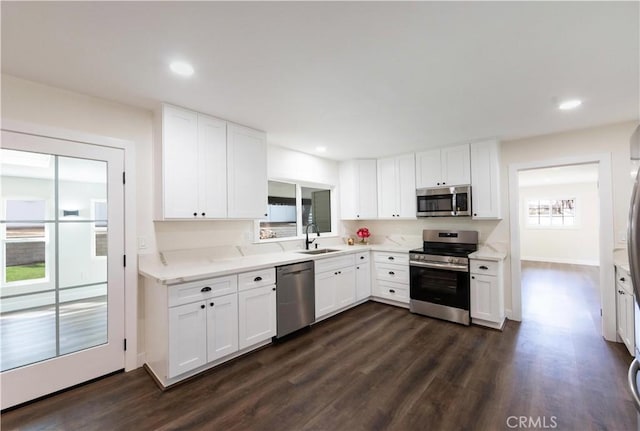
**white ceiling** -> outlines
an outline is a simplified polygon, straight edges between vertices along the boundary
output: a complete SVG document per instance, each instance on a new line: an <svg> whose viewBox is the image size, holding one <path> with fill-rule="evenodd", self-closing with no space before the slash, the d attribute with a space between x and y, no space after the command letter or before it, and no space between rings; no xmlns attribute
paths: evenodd
<svg viewBox="0 0 640 431"><path fill-rule="evenodd" d="M161 2L2 2L2 72L10 75L151 109L166 101L267 131L271 143L312 153L318 144L328 147L325 157L336 159L383 156L488 137L508 139L637 119L639 106L639 2ZM178 59L190 61L196 72L190 79L176 77L168 70L168 62ZM572 112L560 112L554 108L554 98L562 98L581 97L585 105Z"/></svg>
<svg viewBox="0 0 640 431"><path fill-rule="evenodd" d="M523 171L519 171L519 187L543 186L549 186L563 184L594 183L598 181L599 174L598 172L599 168L597 163L593 164L587 164L535 169Z"/></svg>

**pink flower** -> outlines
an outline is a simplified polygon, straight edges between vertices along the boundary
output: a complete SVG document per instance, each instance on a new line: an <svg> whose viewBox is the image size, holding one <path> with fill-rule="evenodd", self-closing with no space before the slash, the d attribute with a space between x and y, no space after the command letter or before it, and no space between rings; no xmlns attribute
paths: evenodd
<svg viewBox="0 0 640 431"><path fill-rule="evenodd" d="M357 235L358 237L363 238L368 238L370 235L368 228L364 227L359 229L358 228Z"/></svg>

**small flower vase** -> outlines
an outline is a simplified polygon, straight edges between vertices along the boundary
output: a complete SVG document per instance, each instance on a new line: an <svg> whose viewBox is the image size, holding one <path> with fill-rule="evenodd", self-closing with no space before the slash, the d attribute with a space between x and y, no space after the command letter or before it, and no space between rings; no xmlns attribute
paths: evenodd
<svg viewBox="0 0 640 431"><path fill-rule="evenodd" d="M364 237L360 239L359 243L362 245L366 245L367 243L367 238L364 238Z"/></svg>

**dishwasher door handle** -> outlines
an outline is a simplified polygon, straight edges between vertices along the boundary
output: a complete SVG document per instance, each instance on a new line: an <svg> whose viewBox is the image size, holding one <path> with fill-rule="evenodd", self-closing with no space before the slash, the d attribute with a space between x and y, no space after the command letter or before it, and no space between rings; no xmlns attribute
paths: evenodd
<svg viewBox="0 0 640 431"><path fill-rule="evenodd" d="M640 412L640 394L638 393L638 389L636 377L637 374L640 369L640 363L636 357L632 362L629 368L628 375L628 383L636 409Z"/></svg>

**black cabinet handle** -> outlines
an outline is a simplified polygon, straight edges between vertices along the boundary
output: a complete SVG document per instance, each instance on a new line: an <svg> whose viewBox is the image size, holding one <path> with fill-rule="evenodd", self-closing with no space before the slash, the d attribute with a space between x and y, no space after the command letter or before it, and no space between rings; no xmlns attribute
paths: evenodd
<svg viewBox="0 0 640 431"><path fill-rule="evenodd" d="M387 272L390 274L388 275L394 275L396 274L392 271Z"/></svg>
<svg viewBox="0 0 640 431"><path fill-rule="evenodd" d="M356 266L356 269L360 269L359 265L357 268Z"/></svg>
<svg viewBox="0 0 640 431"><path fill-rule="evenodd" d="M625 278L623 277L619 279L621 280L620 281L624 282L625 280Z"/></svg>
<svg viewBox="0 0 640 431"><path fill-rule="evenodd" d="M440 182L437 182L437 185L440 185Z"/></svg>
<svg viewBox="0 0 640 431"><path fill-rule="evenodd" d="M205 307L205 306L203 303L201 306L201 309L204 309Z"/></svg>
<svg viewBox="0 0 640 431"><path fill-rule="evenodd" d="M475 279L475 276L471 276L472 279Z"/></svg>
<svg viewBox="0 0 640 431"><path fill-rule="evenodd" d="M195 211L193 214L194 217L198 215L197 214Z"/></svg>
<svg viewBox="0 0 640 431"><path fill-rule="evenodd" d="M477 267L482 270L486 270L490 269L486 266L482 265L482 266Z"/></svg>
<svg viewBox="0 0 640 431"><path fill-rule="evenodd" d="M272 291L276 291L276 290L275 286L273 289L272 287Z"/></svg>
<svg viewBox="0 0 640 431"><path fill-rule="evenodd" d="M618 293L622 295L626 294L621 290L618 290Z"/></svg>
<svg viewBox="0 0 640 431"><path fill-rule="evenodd" d="M266 217L269 215L266 213L263 215Z"/></svg>
<svg viewBox="0 0 640 431"><path fill-rule="evenodd" d="M205 216L207 214L203 212L203 213L200 214L203 216Z"/></svg>
<svg viewBox="0 0 640 431"><path fill-rule="evenodd" d="M364 256L360 256L361 261L362 260L366 258Z"/></svg>
<svg viewBox="0 0 640 431"><path fill-rule="evenodd" d="M473 213L473 216L477 216L477 213Z"/></svg>
<svg viewBox="0 0 640 431"><path fill-rule="evenodd" d="M216 304L213 302L211 302L210 305L212 307Z"/></svg>
<svg viewBox="0 0 640 431"><path fill-rule="evenodd" d="M212 290L211 287L205 286L207 287L203 287L201 290L201 292L208 292Z"/></svg>
<svg viewBox="0 0 640 431"><path fill-rule="evenodd" d="M390 256L389 255L388 260L394 260L394 257Z"/></svg>
<svg viewBox="0 0 640 431"><path fill-rule="evenodd" d="M358 213L356 217L359 218L360 216Z"/></svg>
<svg viewBox="0 0 640 431"><path fill-rule="evenodd" d="M257 282L262 281L262 277L258 276L254 278L254 282Z"/></svg>
<svg viewBox="0 0 640 431"><path fill-rule="evenodd" d="M391 293L395 293L395 290L393 289L389 289L390 294Z"/></svg>
<svg viewBox="0 0 640 431"><path fill-rule="evenodd" d="M442 185L445 185L447 183L443 182L442 181Z"/></svg>

